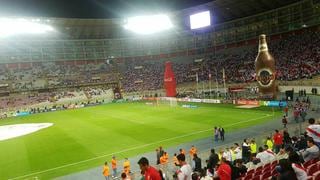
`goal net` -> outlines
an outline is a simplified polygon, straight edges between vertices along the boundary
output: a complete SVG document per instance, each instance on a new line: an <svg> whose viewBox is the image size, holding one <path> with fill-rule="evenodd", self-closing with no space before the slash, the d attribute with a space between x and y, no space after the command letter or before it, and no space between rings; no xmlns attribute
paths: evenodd
<svg viewBox="0 0 320 180"><path fill-rule="evenodd" d="M173 97L160 97L162 98L158 98L157 101L157 105L164 105L172 107L176 107L178 103L177 102L177 98Z"/></svg>

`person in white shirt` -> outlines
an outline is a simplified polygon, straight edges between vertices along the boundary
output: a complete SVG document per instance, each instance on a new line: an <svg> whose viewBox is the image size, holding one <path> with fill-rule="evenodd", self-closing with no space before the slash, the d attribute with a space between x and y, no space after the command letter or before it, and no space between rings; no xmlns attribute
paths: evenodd
<svg viewBox="0 0 320 180"><path fill-rule="evenodd" d="M289 158L288 158L294 171L295 171L296 176L298 180L305 180L307 179L307 175L306 170L303 166L300 161L300 159L299 155L295 152L291 152L289 155Z"/></svg>
<svg viewBox="0 0 320 180"><path fill-rule="evenodd" d="M312 137L316 145L320 148L320 124L315 124L315 119L313 118L308 119L309 125L306 129L307 135L310 137Z"/></svg>
<svg viewBox="0 0 320 180"><path fill-rule="evenodd" d="M302 156L305 162L309 161L313 159L319 158L319 148L316 146L312 137L308 137L307 139L307 143L308 147L305 151L302 151Z"/></svg>
<svg viewBox="0 0 320 180"><path fill-rule="evenodd" d="M229 148L226 148L226 151L224 151L222 157L223 157L227 160L225 161L232 162L232 154Z"/></svg>
<svg viewBox="0 0 320 180"><path fill-rule="evenodd" d="M241 148L240 148L238 143L233 144L235 145L235 149L234 152L236 156L235 155L235 159L242 159L242 153Z"/></svg>
<svg viewBox="0 0 320 180"><path fill-rule="evenodd" d="M190 165L186 163L185 159L185 155L183 154L179 154L177 157L179 163L181 167L180 168L177 172L177 174L178 180L191 180L192 174L192 169Z"/></svg>
<svg viewBox="0 0 320 180"><path fill-rule="evenodd" d="M267 149L265 150L261 147L259 147L259 152L256 156L257 159L260 159L261 163L266 164L273 161L275 159L275 155Z"/></svg>

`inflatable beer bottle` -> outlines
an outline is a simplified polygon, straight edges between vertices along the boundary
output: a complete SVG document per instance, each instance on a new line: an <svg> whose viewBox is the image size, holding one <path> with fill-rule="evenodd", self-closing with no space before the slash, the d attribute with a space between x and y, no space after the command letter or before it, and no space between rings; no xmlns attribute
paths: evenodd
<svg viewBox="0 0 320 180"><path fill-rule="evenodd" d="M259 91L261 98L266 100L275 99L276 97L276 84L275 82L276 76L275 61L272 55L269 53L265 34L263 34L259 36L259 49L258 54L255 61L255 65L256 79L258 83Z"/></svg>

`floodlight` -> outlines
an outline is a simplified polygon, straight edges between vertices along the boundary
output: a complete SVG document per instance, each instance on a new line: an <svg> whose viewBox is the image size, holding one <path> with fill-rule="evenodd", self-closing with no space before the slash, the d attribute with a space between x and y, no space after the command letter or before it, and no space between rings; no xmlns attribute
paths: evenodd
<svg viewBox="0 0 320 180"><path fill-rule="evenodd" d="M0 18L0 37L5 37L13 35L24 34L40 34L48 32L53 30L53 28L51 26L44 24L39 23L40 19L32 20L31 21L26 19L18 18L20 19L4 18Z"/></svg>
<svg viewBox="0 0 320 180"><path fill-rule="evenodd" d="M191 29L196 29L208 26L212 25L211 24L210 11L205 11L203 12L198 13L191 15L190 16L190 25Z"/></svg>
<svg viewBox="0 0 320 180"><path fill-rule="evenodd" d="M150 34L160 32L166 30L167 30L173 27L172 23L170 19L167 15L160 14L158 15L144 16L140 16L132 17L128 18L126 23L124 26L124 28L132 31L139 34Z"/></svg>

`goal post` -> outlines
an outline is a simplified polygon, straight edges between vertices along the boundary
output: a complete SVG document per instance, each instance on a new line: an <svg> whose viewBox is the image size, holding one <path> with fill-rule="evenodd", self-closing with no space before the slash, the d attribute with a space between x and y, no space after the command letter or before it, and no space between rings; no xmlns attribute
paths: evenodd
<svg viewBox="0 0 320 180"><path fill-rule="evenodd" d="M177 100L177 98L173 97L162 97L158 98L156 103L158 104L156 105L164 105L172 107L176 107L178 105Z"/></svg>

